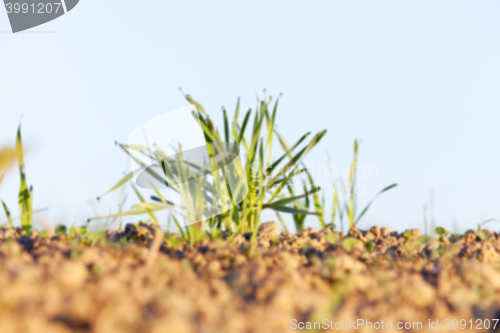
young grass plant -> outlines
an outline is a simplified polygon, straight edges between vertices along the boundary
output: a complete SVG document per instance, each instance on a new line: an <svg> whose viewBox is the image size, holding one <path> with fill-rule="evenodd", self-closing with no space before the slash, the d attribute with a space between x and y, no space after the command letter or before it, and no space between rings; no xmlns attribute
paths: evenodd
<svg viewBox="0 0 500 333"><path fill-rule="evenodd" d="M24 153L21 134L21 125L19 125L16 138L16 144L15 153L9 150L3 150L0 155L0 181L1 181L8 167L11 163L14 155L17 160L20 174L20 188L18 196L18 201L21 225L28 235L31 233L32 225L32 217L34 212L32 208L33 188L32 186L28 187L26 176L24 160ZM2 200L2 205L8 220L10 226L14 229L14 220L11 215L10 211L5 203Z"/></svg>
<svg viewBox="0 0 500 333"><path fill-rule="evenodd" d="M222 109L224 125L222 133L217 129L204 107L186 93L185 98L196 107L197 111L193 116L199 119L209 150L212 143L227 142L243 147L242 159L244 160L242 174L247 176L248 194L238 205L197 225L199 229L203 228L212 238L224 231L231 235L242 234L250 231L254 239L259 225L262 210L270 209L280 213L290 213L303 227L305 216L310 214L321 215L320 213L308 211L308 206L298 202L303 199L307 201L309 196L314 194L320 189L313 186L309 189L304 185L304 193L296 195L293 190L292 177L304 171L298 169L302 159L320 142L327 130L318 133L309 141L305 141L311 133L306 133L292 146L284 145L284 141L274 129L276 120L279 98L272 104L272 97L257 100L256 110L248 109L240 122L240 102L238 98L232 122L230 122L225 108ZM111 216L118 216L136 215L148 213L155 222L154 211L174 208L173 203L167 202L157 190L156 195L151 197L154 203L147 202L141 197L141 203L131 209ZM170 163L165 164L169 157L165 155L159 146L152 153L155 162L162 165L164 176L190 177L182 174L187 169ZM192 198L197 198L208 203L213 195L210 186L204 194L173 185L170 189L190 196L192 202L197 202ZM141 147L134 147L119 143L120 148L135 160L140 162L136 154L152 154ZM183 232L173 213L172 217L176 223L183 237L192 241L196 232L191 225ZM277 136L282 143L283 151L279 157L273 161L273 139ZM111 192L123 186L133 178L132 171L124 177L106 193ZM168 182L170 186L176 182ZM213 192L219 192L214 187Z"/></svg>
<svg viewBox="0 0 500 333"><path fill-rule="evenodd" d="M348 177L344 186L342 180L334 180L331 213L331 222L327 224L325 223L324 219L326 208L324 199L319 200L319 196L313 196L315 204L315 209L319 216L319 220L322 227L330 226L334 227L337 215L341 226L343 225L343 218L346 214L348 221L350 230L359 223L361 219L366 213L376 198L383 193L397 186L397 183L392 184L384 188L373 197L358 215L356 215L357 199L355 191L356 187L356 174L358 162L358 157L359 143L355 139L353 153L353 159L350 166ZM314 187L314 181L311 175L308 173L309 182ZM332 169L330 158L328 157L329 168ZM343 195L343 200L339 197Z"/></svg>
<svg viewBox="0 0 500 333"><path fill-rule="evenodd" d="M270 209L278 212L294 214L295 219L300 214L315 214L297 202L314 193L316 189L305 190L303 195L285 194L283 188L291 183L291 178L298 173L298 167L301 161L318 143L326 133L326 130L318 133L306 144L301 146L309 133L300 138L291 148L286 148L278 159L272 163L273 139L276 135L274 131L279 98L271 105L273 98L258 100L253 117L254 121L248 140L244 135L248 125L252 110L248 110L241 125L238 120L240 107L239 99L237 104L231 132L228 125L224 125L224 137L229 139L237 145L243 145L246 157L245 168L249 190L248 196L226 216L230 218L233 215L236 230L242 233L251 231L254 239L260 220L260 214L263 209ZM197 106L199 117L207 139L221 141L221 135L202 106L189 95L185 95L188 100ZM228 124L227 117L224 109L225 124ZM298 147L303 147L297 152Z"/></svg>

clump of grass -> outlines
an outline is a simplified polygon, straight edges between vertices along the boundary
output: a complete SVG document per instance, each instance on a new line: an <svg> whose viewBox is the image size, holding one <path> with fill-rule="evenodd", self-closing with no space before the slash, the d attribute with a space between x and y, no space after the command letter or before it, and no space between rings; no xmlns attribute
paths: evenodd
<svg viewBox="0 0 500 333"><path fill-rule="evenodd" d="M320 189L314 186L310 188L304 187L304 192L299 194L293 191L292 178L306 170L299 170L302 159L317 145L326 133L325 129L308 140L309 132L300 137L293 145L288 146L277 132L275 127L279 98L273 102L272 97L262 99L258 99L255 109L248 109L240 120L240 103L238 99L232 122L230 122L226 109L222 108L224 123L224 128L222 132L216 128L212 120L201 104L192 98L189 94L184 94L185 98L196 107L197 111L193 116L198 118L202 127L207 143L216 142L230 142L243 147L244 151L244 160L243 167L249 187L247 196L235 207L198 225L198 229L203 228L208 235L213 236L224 231L231 235L242 234L250 231L254 239L260 222L261 212L265 209L269 209L279 213L287 213L292 214L303 223L305 216L310 214L321 215L317 212L309 211L307 206L302 205L299 201L316 193ZM150 220L158 224L153 212L173 208L173 204L165 200L159 191L155 190L156 195L151 197L154 202L147 202L132 183L132 188L141 202L128 211L121 212L106 217L113 217L146 214L150 215ZM191 225L184 232L173 214L172 218L186 241L191 243L198 237L196 232ZM276 136L280 140L283 149L280 156L273 160L273 141ZM123 144L118 144L127 154L136 159L134 154L142 153L141 148L133 147ZM107 193L111 192L129 183L133 176L132 172L125 176L114 186ZM159 165L165 158L159 146L152 154ZM174 185L170 190L178 190L181 194L183 189L176 189ZM194 196L207 195L203 193Z"/></svg>
<svg viewBox="0 0 500 333"><path fill-rule="evenodd" d="M228 140L244 147L246 159L244 164L249 190L248 196L236 207L224 214L212 219L211 224L216 226L225 222L227 230L231 231L231 225L234 221L235 231L242 233L251 231L254 238L259 224L261 211L265 209L270 209L276 212L293 214L295 219L303 219L306 214L315 214L309 211L307 207L300 205L298 201L316 192L317 188L305 189L301 195L289 190L288 194L283 191L284 187L292 188L292 178L300 173L300 162L320 141L326 133L326 130L320 132L307 142L310 133L306 133L291 146L282 145L283 150L280 157L273 162L272 158L274 137L281 138L275 127L279 98L272 105L272 98L259 100L253 114L253 124L248 136L245 135L252 113L252 108L247 111L241 123L239 122L240 104L238 100L233 120L230 127L226 110L223 108L224 126L224 132L220 133L213 123L205 109L189 95L185 95L186 99L197 107L198 115L206 137L207 141L221 141Z"/></svg>
<svg viewBox="0 0 500 333"><path fill-rule="evenodd" d="M356 225L379 195L398 185L394 183L380 191L364 208L360 213L356 215L356 172L358 160L358 141L354 141L354 153L348 177L344 185L343 181L335 180L330 222L325 222L325 199L319 195L320 188L316 186L313 178L303 162L304 157L315 147L326 134L326 129L309 138L311 133L307 132L291 145L285 140L275 128L279 97L273 102L273 97L258 99L255 108L242 113L239 98L231 122L226 108L222 108L223 122L223 130L219 131L203 106L189 95L183 93L188 102L194 105L197 111L192 115L200 121L208 147L213 142L231 142L243 148L244 161L241 174L246 175L249 188L248 194L241 203L221 214L196 224L183 228L174 214L169 214L169 221L173 220L186 243L192 244L203 237L200 230L213 239L223 236L223 232L232 237L237 234L252 233L252 239L255 239L262 210L269 209L275 211L283 229L287 230L281 214L291 214L297 231L304 230L307 215L316 215L320 222L321 228L334 227L337 218L342 224L344 216L347 216L350 229ZM166 200L157 189L151 198L152 202L146 200L133 184L129 184L140 202L127 211L121 211L122 204L118 213L92 219L111 218L147 214L150 222L159 225L154 212L173 209L174 204ZM123 151L140 164L137 154L145 154L153 159L156 164L161 165L166 176L188 177L182 166L165 167L166 157L160 147L154 147L152 151L141 147L117 143ZM201 183L193 189L185 189L175 186L175 182L169 182L169 189L190 197L196 208L197 201L205 202L211 195L199 190ZM133 177L132 171L117 182L106 194L128 185ZM276 139L281 149L277 159L273 158L273 144ZM298 191L294 183L295 176L306 174Z"/></svg>
<svg viewBox="0 0 500 333"><path fill-rule="evenodd" d="M7 169L11 164L15 156L18 164L20 176L20 189L18 195L19 213L20 213L19 217L21 221L21 225L28 235L31 233L32 227L32 219L34 211L32 207L33 190L32 186L28 187L26 176L24 160L24 155L21 132L21 125L19 125L16 138L15 153L8 149L4 149L0 155L0 183ZM2 205L8 220L9 225L13 228L15 227L14 220L12 217L11 213L6 204L2 200Z"/></svg>

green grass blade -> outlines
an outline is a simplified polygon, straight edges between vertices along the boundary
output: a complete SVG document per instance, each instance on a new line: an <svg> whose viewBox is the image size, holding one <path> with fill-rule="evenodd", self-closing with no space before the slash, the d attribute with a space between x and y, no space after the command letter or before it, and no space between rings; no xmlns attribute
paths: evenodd
<svg viewBox="0 0 500 333"><path fill-rule="evenodd" d="M182 90L182 88L179 88L181 92L182 92L185 97L187 101L194 105L195 105L196 109L203 114L206 114L206 112L203 106L195 100L188 94L184 94L184 93Z"/></svg>
<svg viewBox="0 0 500 333"><path fill-rule="evenodd" d="M315 209L315 211L319 213L318 218L322 229L326 228L325 227L324 216L324 208L320 200L318 193L316 190L313 194L313 201ZM311 174L307 171L308 178L312 189L316 188L314 181Z"/></svg>
<svg viewBox="0 0 500 333"><path fill-rule="evenodd" d="M351 229L355 223L354 219L355 213L355 196L354 192L355 184L355 178L357 166L358 148L358 142L359 141L355 140L354 145L354 149L353 160L351 164L350 171L346 188L349 194L349 228Z"/></svg>
<svg viewBox="0 0 500 333"><path fill-rule="evenodd" d="M285 206L280 206L274 205L271 207L267 207L267 205L263 205L263 208L267 208L280 212L288 213L293 214L303 214L312 215L316 215L320 214L316 212L311 212L307 210L299 209L293 207Z"/></svg>
<svg viewBox="0 0 500 333"><path fill-rule="evenodd" d="M288 233L288 229L285 223L284 222L283 218L281 216L277 211L276 214L278 218L279 222L282 227L284 231Z"/></svg>
<svg viewBox="0 0 500 333"><path fill-rule="evenodd" d="M383 193L397 186L399 184L395 183L388 186L375 195L374 199L373 197L372 199L363 210L357 218L355 222L354 223L355 226L366 212L376 198Z"/></svg>
<svg viewBox="0 0 500 333"><path fill-rule="evenodd" d="M153 210L152 210L149 208L145 208L146 211L155 225L159 226L159 223L156 218L154 214L153 215ZM144 199L134 184L131 184L134 191L142 203L144 204L146 203Z"/></svg>
<svg viewBox="0 0 500 333"><path fill-rule="evenodd" d="M173 206L174 204L174 203L168 200L165 200L160 197L154 196L150 196L151 200L159 202L164 202L162 203L168 204Z"/></svg>
<svg viewBox="0 0 500 333"><path fill-rule="evenodd" d="M231 132L231 138L232 142L236 142L237 136L239 112L240 112L240 98L238 97L232 125Z"/></svg>
<svg viewBox="0 0 500 333"><path fill-rule="evenodd" d="M20 173L21 181L19 193L18 198L19 209L21 216L21 222L22 226L28 234L31 232L32 222L32 205L30 193L26 179L26 176L24 162L24 156L21 133L21 125L19 125L17 133L16 144L16 152Z"/></svg>
<svg viewBox="0 0 500 333"><path fill-rule="evenodd" d="M278 104L279 98L278 98L275 103L272 115L268 121L266 144L265 147L268 152L267 160L267 164L270 164L272 153L273 140L273 136L275 124L276 115Z"/></svg>
<svg viewBox="0 0 500 333"><path fill-rule="evenodd" d="M226 108L223 108L223 112L224 128L225 142L229 142L230 140L229 124L228 121L227 113L225 109Z"/></svg>
<svg viewBox="0 0 500 333"><path fill-rule="evenodd" d="M112 188L102 195L101 196L100 198L112 192L126 184L134 175L134 171L131 172L127 174L112 187Z"/></svg>
<svg viewBox="0 0 500 333"><path fill-rule="evenodd" d="M120 213L103 216L89 218L88 221L98 220L103 219L116 218L122 216L131 216L149 214L152 212L151 209L147 208L136 208L138 209L133 209L126 211L124 211ZM154 211L158 211L168 209L168 207L162 206L157 208L159 209Z"/></svg>
<svg viewBox="0 0 500 333"><path fill-rule="evenodd" d="M281 206L286 205L295 201L303 198L307 198L309 196L317 193L320 189L321 188L318 187L314 188L310 191L301 195L297 196L295 196L279 200L269 203L263 205L263 207L267 208L271 208L273 206Z"/></svg>
<svg viewBox="0 0 500 333"><path fill-rule="evenodd" d="M5 213L7 217L8 222L11 227L12 228L14 229L15 227L13 219L9 210L7 206L3 200L2 203Z"/></svg>
<svg viewBox="0 0 500 333"><path fill-rule="evenodd" d="M183 230L179 222L173 213L168 216L171 217L176 225L184 241L187 243L189 240L186 234ZM174 204L166 200L159 190L155 189L154 189L160 201L166 206L170 206L171 209L174 205Z"/></svg>
<svg viewBox="0 0 500 333"><path fill-rule="evenodd" d="M16 155L20 169L23 169L24 167L24 155L22 143L21 130L21 125L19 125L17 133L16 142Z"/></svg>
<svg viewBox="0 0 500 333"><path fill-rule="evenodd" d="M289 148L288 145L277 131L273 132L278 136L280 144L285 152L285 153L266 169L267 172L270 173L280 164L282 160L286 158L287 156L291 159L292 158L291 153L294 149L302 143L302 142L312 133L308 132L304 135L296 142L292 148Z"/></svg>
<svg viewBox="0 0 500 333"><path fill-rule="evenodd" d="M302 158L306 156L309 151L317 145L322 138L326 133L326 129L325 131L320 132L313 137L309 143L309 144L293 157L290 160L277 174L270 182L271 184L275 182L279 179L280 175L284 175L288 171L291 166L293 166L298 163L301 159Z"/></svg>
<svg viewBox="0 0 500 333"><path fill-rule="evenodd" d="M242 125L239 132L237 141L236 142L237 144L241 144L239 143L242 142L245 130L247 126L251 113L251 109L249 109L246 114L243 121Z"/></svg>

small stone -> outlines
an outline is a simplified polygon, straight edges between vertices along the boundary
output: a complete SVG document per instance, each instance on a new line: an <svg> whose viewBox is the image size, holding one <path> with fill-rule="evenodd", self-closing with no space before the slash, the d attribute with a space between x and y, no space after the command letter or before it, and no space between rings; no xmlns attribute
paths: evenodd
<svg viewBox="0 0 500 333"><path fill-rule="evenodd" d="M381 231L379 227L375 225L371 227L370 232L377 238L379 238L381 235Z"/></svg>
<svg viewBox="0 0 500 333"><path fill-rule="evenodd" d="M279 232L279 227L278 223L274 222L267 222L260 225L258 230L257 237L258 239L267 240L271 240L277 237Z"/></svg>

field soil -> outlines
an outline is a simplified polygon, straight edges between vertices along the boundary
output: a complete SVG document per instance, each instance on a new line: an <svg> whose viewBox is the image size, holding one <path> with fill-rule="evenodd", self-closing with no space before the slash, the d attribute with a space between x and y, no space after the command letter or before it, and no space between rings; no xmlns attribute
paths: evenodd
<svg viewBox="0 0 500 333"><path fill-rule="evenodd" d="M415 229L399 233L375 226L367 231L352 229L347 235L332 229L318 230L310 228L296 234L280 233L277 223L271 222L261 225L255 242L251 243L249 235L239 235L231 239L206 239L189 248L175 234L166 236L160 229L150 225L137 226L130 224L122 231L107 231L107 237L92 244L84 244L77 238L71 239L64 235L43 237L35 230L28 238L21 229L0 228L0 333L31 332L44 333L94 332L105 333L124 332L177 333L200 332L297 332L302 325L323 323L310 331L367 332L381 332L372 325L390 323L394 331L398 323L422 323L422 327L410 327L406 332L489 332L500 315L500 239L498 233L484 230L479 234L469 230L466 234L428 238ZM355 327L345 324L359 319L373 324ZM466 328L453 330L452 324L466 321ZM429 329L429 322L438 322L439 329Z"/></svg>

